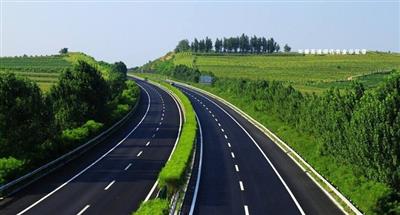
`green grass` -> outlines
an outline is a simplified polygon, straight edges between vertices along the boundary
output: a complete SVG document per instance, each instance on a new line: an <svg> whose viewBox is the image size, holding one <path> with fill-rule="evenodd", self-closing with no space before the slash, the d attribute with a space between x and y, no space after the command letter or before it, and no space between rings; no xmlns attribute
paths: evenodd
<svg viewBox="0 0 400 215"><path fill-rule="evenodd" d="M314 92L319 93L327 89L331 86L345 87L351 84L350 79L356 79L366 83L367 87L372 87L382 80L390 75L387 71L394 69L400 70L400 54L374 53L369 53L365 55L345 55L305 56L294 55L286 56L256 55L199 55L188 53L176 53L173 59L175 65L182 64L193 67L195 66L202 71L208 71L212 72L218 77L246 78L255 79L278 80L292 85L303 92ZM377 75L372 78L368 76L377 73ZM365 79L361 76L367 76Z"/></svg>

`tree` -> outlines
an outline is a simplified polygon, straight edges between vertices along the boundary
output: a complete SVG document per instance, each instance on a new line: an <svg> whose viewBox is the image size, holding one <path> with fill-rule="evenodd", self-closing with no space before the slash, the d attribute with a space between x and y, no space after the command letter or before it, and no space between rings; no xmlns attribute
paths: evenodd
<svg viewBox="0 0 400 215"><path fill-rule="evenodd" d="M199 43L199 52L205 52L206 48L206 45L204 40L200 40Z"/></svg>
<svg viewBox="0 0 400 215"><path fill-rule="evenodd" d="M122 91L125 87L125 83L127 75L127 69L126 65L123 62L119 61L121 62L117 62L112 65L112 68L107 81L110 87L110 93L111 99L113 99L119 95L120 95Z"/></svg>
<svg viewBox="0 0 400 215"><path fill-rule="evenodd" d="M280 47L279 44L276 44L275 47L275 51L278 52L280 51Z"/></svg>
<svg viewBox="0 0 400 215"><path fill-rule="evenodd" d="M68 48L62 48L59 52L59 54L67 54L68 52Z"/></svg>
<svg viewBox="0 0 400 215"><path fill-rule="evenodd" d="M285 44L284 48L284 52L290 52L291 51L291 47L289 46L287 45L289 44Z"/></svg>
<svg viewBox="0 0 400 215"><path fill-rule="evenodd" d="M267 39L264 37L263 37L261 42L262 46L262 52L264 52L264 53L268 51L268 46Z"/></svg>
<svg viewBox="0 0 400 215"><path fill-rule="evenodd" d="M109 96L109 89L107 84L98 70L89 64L83 61L79 61L72 71L68 69L60 75L58 84L52 87L50 91L49 96L54 114L56 125L62 130L73 128L75 128L82 125L91 119L97 122L107 122L107 103Z"/></svg>
<svg viewBox="0 0 400 215"><path fill-rule="evenodd" d="M4 157L13 156L19 158L28 158L34 155L35 149L46 139L49 132L48 131L52 124L48 117L49 113L41 93L40 89L37 84L26 79L21 79L10 73L0 74L0 153L0 157Z"/></svg>
<svg viewBox="0 0 400 215"><path fill-rule="evenodd" d="M235 51L233 52L238 52L240 45L239 37L232 37L231 39L232 49Z"/></svg>
<svg viewBox="0 0 400 215"><path fill-rule="evenodd" d="M215 46L215 51L219 53L220 52L222 52L222 48L223 44L222 45L222 40L220 40L217 38L215 42L214 48Z"/></svg>
<svg viewBox="0 0 400 215"><path fill-rule="evenodd" d="M239 44L240 52L245 53L247 53L248 52L250 47L249 40L248 36L244 34L242 34L239 39Z"/></svg>
<svg viewBox="0 0 400 215"><path fill-rule="evenodd" d="M253 53L257 51L258 47L258 40L256 36L253 36L250 40L251 53L252 51Z"/></svg>
<svg viewBox="0 0 400 215"><path fill-rule="evenodd" d="M192 44L191 48L193 52L198 52L199 50L199 43L197 39L198 38L195 38L193 43Z"/></svg>
<svg viewBox="0 0 400 215"><path fill-rule="evenodd" d="M189 51L190 49L189 41L186 39L184 40L179 41L179 42L175 49L175 52L182 52Z"/></svg>
<svg viewBox="0 0 400 215"><path fill-rule="evenodd" d="M212 50L213 46L212 40L210 38L206 37L205 42L205 50L206 52L210 52Z"/></svg>

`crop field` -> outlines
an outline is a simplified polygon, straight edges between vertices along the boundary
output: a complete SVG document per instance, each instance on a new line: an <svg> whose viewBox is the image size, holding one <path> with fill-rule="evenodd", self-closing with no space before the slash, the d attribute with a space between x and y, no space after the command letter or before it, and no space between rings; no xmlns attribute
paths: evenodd
<svg viewBox="0 0 400 215"><path fill-rule="evenodd" d="M41 89L45 91L49 90L52 85L58 81L58 77L61 72L65 69L70 68L76 63L80 60L88 62L90 64L95 66L101 71L105 78L107 78L107 70L109 69L106 64L102 64L98 62L93 58L87 55L80 53L69 53L66 55L40 56L29 57L27 56L21 57L6 57L0 58L0 73L11 72L16 74L19 76L28 78L38 83Z"/></svg>
<svg viewBox="0 0 400 215"><path fill-rule="evenodd" d="M374 53L369 53L365 55L342 55L308 56L290 55L286 56L250 55L199 55L188 53L179 53L174 55L174 64L183 64L191 67L195 66L202 71L208 71L212 72L218 77L246 78L255 79L277 80L287 83L304 92L320 92L325 90L332 86L340 88L345 88L351 85L351 80L356 80L368 87L373 87L382 80L391 75L393 69L400 71L400 54Z"/></svg>
<svg viewBox="0 0 400 215"><path fill-rule="evenodd" d="M38 83L42 90L47 91L53 84L57 82L60 72L64 69L72 67L72 64L65 59L65 57L56 55L58 56L49 56L27 57L8 57L0 58L0 73L11 72L23 77L26 77Z"/></svg>

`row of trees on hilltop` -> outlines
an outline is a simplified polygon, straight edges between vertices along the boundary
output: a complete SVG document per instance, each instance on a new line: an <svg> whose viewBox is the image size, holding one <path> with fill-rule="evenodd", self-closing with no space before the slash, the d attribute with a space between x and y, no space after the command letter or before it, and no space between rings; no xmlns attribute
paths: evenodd
<svg viewBox="0 0 400 215"><path fill-rule="evenodd" d="M280 45L272 38L258 37L256 36L250 37L242 33L241 37L217 38L214 43L208 36L207 38L198 40L196 37L191 43L186 39L180 41L175 49L176 52L192 51L193 52L207 53L212 52L221 53L225 52L232 53L268 53L279 52L281 49ZM287 43L284 47L284 52L290 52L291 48Z"/></svg>

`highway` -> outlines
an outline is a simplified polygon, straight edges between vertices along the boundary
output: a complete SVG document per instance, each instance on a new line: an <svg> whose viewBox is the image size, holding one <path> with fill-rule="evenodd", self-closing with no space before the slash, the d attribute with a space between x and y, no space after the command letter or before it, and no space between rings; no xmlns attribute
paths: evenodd
<svg viewBox="0 0 400 215"><path fill-rule="evenodd" d="M175 100L166 92L144 81L136 81L142 87L140 104L136 112L128 122L114 135L85 153L81 156L28 186L15 194L0 201L0 214L122 214L129 214L136 209L143 200L151 194L159 172L167 160L176 142L182 123L181 112Z"/></svg>
<svg viewBox="0 0 400 215"><path fill-rule="evenodd" d="M190 182L190 186L196 186L197 175L200 175L197 195L192 192L186 196L184 207L184 214L192 213L197 214L246 214L344 214L306 174L277 146L264 134L248 121L231 109L217 100L191 89L177 85L189 98L194 107L201 125L202 135L203 155L201 159L201 175L194 172ZM188 190L195 191L196 187L189 187Z"/></svg>

